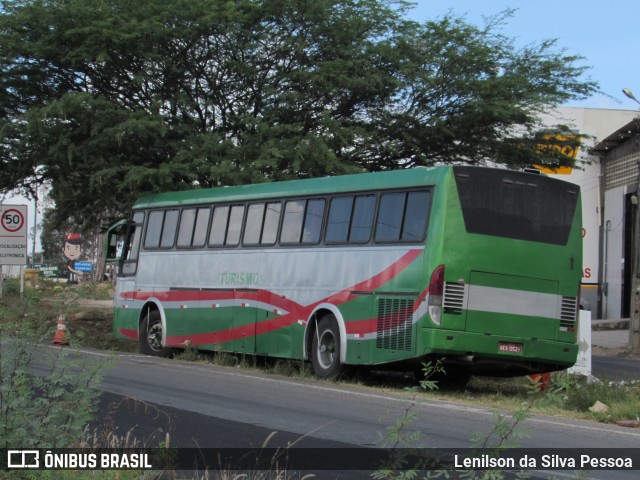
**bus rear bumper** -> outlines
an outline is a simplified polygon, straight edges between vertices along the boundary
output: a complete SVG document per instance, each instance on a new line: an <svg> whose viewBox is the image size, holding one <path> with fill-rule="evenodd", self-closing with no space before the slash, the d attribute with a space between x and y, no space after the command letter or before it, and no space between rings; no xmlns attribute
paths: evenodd
<svg viewBox="0 0 640 480"><path fill-rule="evenodd" d="M445 370L447 364L463 367L475 375L504 376L515 376L556 371L568 368L575 364L578 352L578 344L547 340L472 333L448 330L423 329L424 355L428 358L445 358Z"/></svg>

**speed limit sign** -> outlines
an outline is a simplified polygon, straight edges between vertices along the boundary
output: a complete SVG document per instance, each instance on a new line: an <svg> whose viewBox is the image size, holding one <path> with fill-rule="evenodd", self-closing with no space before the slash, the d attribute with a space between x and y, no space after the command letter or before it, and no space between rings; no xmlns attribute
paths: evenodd
<svg viewBox="0 0 640 480"><path fill-rule="evenodd" d="M27 261L27 205L0 205L0 265L26 265Z"/></svg>

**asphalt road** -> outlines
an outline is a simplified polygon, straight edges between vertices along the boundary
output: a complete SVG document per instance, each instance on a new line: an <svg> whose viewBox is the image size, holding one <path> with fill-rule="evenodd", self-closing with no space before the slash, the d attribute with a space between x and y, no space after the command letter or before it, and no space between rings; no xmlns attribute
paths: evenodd
<svg viewBox="0 0 640 480"><path fill-rule="evenodd" d="M145 438L154 434L163 441L166 431L170 433L171 445L183 447L213 448L218 447L258 447L274 432L278 432L270 439L269 446L282 446L299 439L311 446L352 446L367 447L379 445L380 436L404 415L413 398L406 392L390 392L358 386L345 386L305 379L285 378L275 375L232 368L162 359L134 354L117 354L117 363L105 374L102 389L109 394L104 401L119 403L117 424L123 433L135 425L135 434ZM422 435L420 442L424 447L453 448L469 447L473 431L487 435L495 424L495 414L488 408L466 406L430 399L427 394L420 394L410 410L417 415L410 427ZM536 415L525 422L529 437L518 440L525 448L640 448L640 430L563 418ZM637 472L610 471L591 473L590 478L614 478L622 480L637 478ZM111 354L94 350L83 350L80 354L102 360ZM41 369L46 371L47 355L44 351L39 360ZM47 351L53 352L55 347L42 347Z"/></svg>
<svg viewBox="0 0 640 480"><path fill-rule="evenodd" d="M640 361L627 359L622 357L608 356L592 356L592 375L599 379L608 380L636 380L640 381Z"/></svg>

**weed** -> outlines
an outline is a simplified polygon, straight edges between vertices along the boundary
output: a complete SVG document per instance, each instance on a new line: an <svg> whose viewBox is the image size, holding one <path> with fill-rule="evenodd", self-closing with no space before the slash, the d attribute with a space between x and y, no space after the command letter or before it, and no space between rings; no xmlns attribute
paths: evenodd
<svg viewBox="0 0 640 480"><path fill-rule="evenodd" d="M111 285L107 283L88 282L80 284L77 288L77 292L80 297L85 299L98 300L109 300L113 298L113 294Z"/></svg>
<svg viewBox="0 0 640 480"><path fill-rule="evenodd" d="M200 353L196 347L192 346L188 339L185 343L184 348L174 355L175 359L189 362L193 362L203 360L204 356Z"/></svg>

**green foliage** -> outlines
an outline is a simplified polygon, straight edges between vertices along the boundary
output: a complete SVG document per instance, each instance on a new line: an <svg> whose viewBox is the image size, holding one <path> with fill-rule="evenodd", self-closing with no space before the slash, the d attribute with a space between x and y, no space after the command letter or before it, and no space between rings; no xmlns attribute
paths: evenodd
<svg viewBox="0 0 640 480"><path fill-rule="evenodd" d="M188 340L185 344L185 348L178 353L174 355L174 359L193 362L194 361L202 360L203 358L198 351L196 347L192 346Z"/></svg>
<svg viewBox="0 0 640 480"><path fill-rule="evenodd" d="M2 288L3 296L5 295L13 297L18 297L20 292L20 280L17 278L7 278L2 280Z"/></svg>
<svg viewBox="0 0 640 480"><path fill-rule="evenodd" d="M105 283L91 282L87 282L83 283L77 287L76 292L77 296L81 299L104 300L113 300L113 291L110 285Z"/></svg>
<svg viewBox="0 0 640 480"><path fill-rule="evenodd" d="M603 421L626 419L637 420L640 416L640 386L637 382L633 383L620 381L616 382L591 381L584 377L560 373L552 375L549 389L552 394L548 399L551 404L570 411L587 412L598 401L606 405L610 409L606 412L592 414L597 419Z"/></svg>
<svg viewBox="0 0 640 480"><path fill-rule="evenodd" d="M121 0L19 0L3 3L0 12L3 47L0 52L0 169L0 192L18 187L33 196L38 185L48 182L56 208L54 223L60 224L72 218L83 231L125 215L135 198L143 193L407 167L445 162L481 163L490 160L511 166L571 163L554 149L536 150L539 113L568 100L588 97L598 86L583 79L582 57L565 54L552 40L519 49L499 31L512 12L505 12L478 28L453 15L419 24L405 19L409 3L384 0L238 0L167 0L148 2Z"/></svg>
<svg viewBox="0 0 640 480"><path fill-rule="evenodd" d="M567 400L566 393L573 381L565 374L553 385L545 391L540 390L539 385L530 383L527 390L528 400L523 402L519 407L507 414L494 410L491 429L487 432L473 432L470 439L472 449L481 449L481 454L499 458L504 449L519 447L521 440L529 436L527 429L523 427L523 423L530 418L536 405L544 402L559 403ZM390 426L380 445L391 450L391 459L378 470L372 473L372 477L377 480L406 480L417 478L422 471L426 471L426 478L450 478L451 471L438 469L438 464L428 458L415 465L409 465L412 450L418 446L424 435L420 432L410 431L410 425L417 417L415 410L418 388L409 389L412 394L403 415ZM502 470L482 469L457 470L454 477L472 480L501 480L508 477L529 478L528 472L524 471L506 473ZM432 390L437 389L437 382L431 380L445 373L442 363L423 364L424 379L420 383L422 389Z"/></svg>
<svg viewBox="0 0 640 480"><path fill-rule="evenodd" d="M376 471L372 473L372 477L377 480L411 480L417 476L417 471L426 465L410 465L412 450L420 447L420 443L424 436L422 432L409 430L411 425L417 417L415 409L419 389L431 391L438 389L437 382L431 379L445 371L440 360L436 362L422 363L421 368L422 377L419 382L420 387L413 387L405 389L411 396L402 416L386 429L386 433L379 441L380 447L388 449L390 453L390 459Z"/></svg>
<svg viewBox="0 0 640 480"><path fill-rule="evenodd" d="M99 394L96 389L101 379L102 366L97 362L89 361L70 355L70 350L38 347L38 343L51 340L53 333L45 320L39 319L32 321L26 319L18 323L0 323L3 354L0 358L0 447L5 448L14 448L19 445L37 448L57 448L72 447L77 444L86 425L93 416Z"/></svg>

